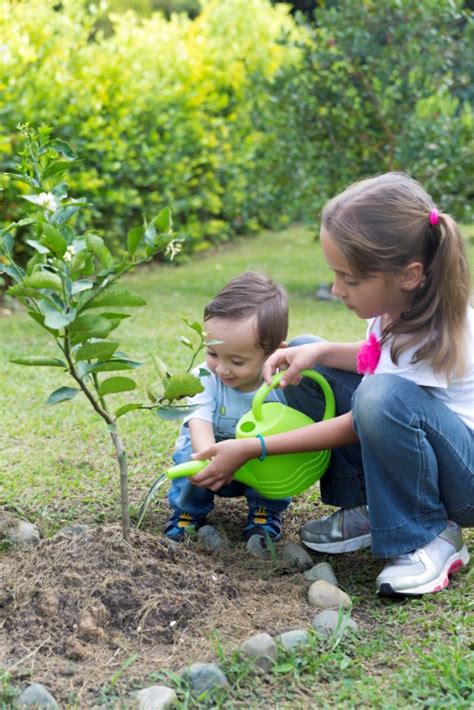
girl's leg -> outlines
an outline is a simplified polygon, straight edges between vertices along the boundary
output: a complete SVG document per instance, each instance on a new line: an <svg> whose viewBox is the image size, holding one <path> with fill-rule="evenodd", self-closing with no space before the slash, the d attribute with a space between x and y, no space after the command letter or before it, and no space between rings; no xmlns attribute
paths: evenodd
<svg viewBox="0 0 474 710"><path fill-rule="evenodd" d="M324 503L344 508L351 508L366 504L365 483L360 446L357 444L332 450L330 465L320 481L321 497ZM317 383L308 378L304 378L298 386L287 386L284 391L288 404L294 408L303 412L316 421L321 420L324 412L324 396ZM336 404L336 415L341 415L351 410L353 394L361 382L361 376L354 373L328 368L319 367L314 368L327 379L334 393ZM317 336L304 335L290 340L289 347L295 346L307 343L322 341Z"/></svg>
<svg viewBox="0 0 474 710"><path fill-rule="evenodd" d="M396 375L376 375L365 378L355 393L353 411L355 428L360 440L365 474L373 552L376 556L391 557L421 548L438 536L447 526L448 518L462 526L474 526L474 435L452 411L426 389Z"/></svg>

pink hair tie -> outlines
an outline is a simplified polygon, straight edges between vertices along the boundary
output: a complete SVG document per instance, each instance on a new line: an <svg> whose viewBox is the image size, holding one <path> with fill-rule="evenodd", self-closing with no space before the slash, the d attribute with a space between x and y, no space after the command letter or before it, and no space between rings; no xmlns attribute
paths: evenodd
<svg viewBox="0 0 474 710"><path fill-rule="evenodd" d="M439 220L439 213L437 209L435 208L430 212L429 219L430 223L432 226L436 226L438 224Z"/></svg>

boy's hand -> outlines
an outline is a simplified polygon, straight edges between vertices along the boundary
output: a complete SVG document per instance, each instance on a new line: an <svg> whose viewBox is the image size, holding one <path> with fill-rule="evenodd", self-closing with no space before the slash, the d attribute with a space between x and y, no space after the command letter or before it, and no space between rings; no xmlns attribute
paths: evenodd
<svg viewBox="0 0 474 710"><path fill-rule="evenodd" d="M240 440L230 439L213 445L206 449L192 455L193 459L201 460L212 459L207 467L197 474L189 478L190 482L197 486L208 488L215 492L223 486L231 481L236 470L238 469L249 459L259 455L260 442L256 439L246 440Z"/></svg>
<svg viewBox="0 0 474 710"><path fill-rule="evenodd" d="M262 372L262 376L267 383L271 385L272 375L278 370L285 370L285 374L280 381L279 385L283 388L289 384L298 385L302 378L300 374L302 370L313 368L318 363L321 347L321 343L310 343L294 347L284 348L276 350L265 362Z"/></svg>

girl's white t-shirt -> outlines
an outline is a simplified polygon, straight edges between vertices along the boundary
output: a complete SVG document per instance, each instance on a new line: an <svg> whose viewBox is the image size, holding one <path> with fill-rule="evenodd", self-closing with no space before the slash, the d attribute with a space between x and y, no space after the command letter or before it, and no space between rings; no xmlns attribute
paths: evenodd
<svg viewBox="0 0 474 710"><path fill-rule="evenodd" d="M421 386L428 388L432 394L442 400L469 428L474 430L474 308L468 307L466 338L467 368L465 374L460 378L454 379L448 382L446 378L435 373L427 360L423 360L416 363L411 362L413 356L419 345L404 351L399 357L397 364L393 363L390 354L391 338L384 343L379 361L373 374L395 374L410 380ZM382 329L382 316L368 321L368 336L372 333L380 340Z"/></svg>

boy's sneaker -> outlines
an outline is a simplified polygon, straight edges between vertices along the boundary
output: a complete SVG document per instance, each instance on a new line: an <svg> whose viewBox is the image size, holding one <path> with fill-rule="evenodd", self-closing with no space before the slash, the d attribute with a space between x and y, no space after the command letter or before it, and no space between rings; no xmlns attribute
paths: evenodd
<svg viewBox="0 0 474 710"><path fill-rule="evenodd" d="M315 520L311 520L300 528L299 532L302 542L311 549L331 554L336 554L354 551L371 546L371 537L367 506L359 506L352 508L343 508L330 515Z"/></svg>
<svg viewBox="0 0 474 710"><path fill-rule="evenodd" d="M206 518L203 516L195 516L183 511L174 511L168 521L164 532L165 536L174 541L182 541L186 534L195 532L206 523Z"/></svg>
<svg viewBox="0 0 474 710"><path fill-rule="evenodd" d="M247 542L253 535L259 535L263 537L267 535L275 542L279 541L282 537L282 518L281 513L269 510L263 506L249 510L247 521L244 531L244 538Z"/></svg>
<svg viewBox="0 0 474 710"><path fill-rule="evenodd" d="M456 572L469 562L469 554L463 541L461 528L454 522L448 520L448 525L443 532L425 546L414 551L391 559L377 578L376 583L377 593L382 596L394 596L415 595L439 591L448 586L450 574Z"/></svg>

